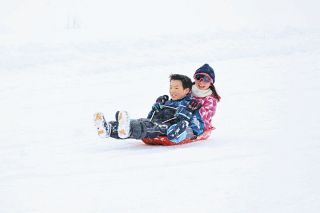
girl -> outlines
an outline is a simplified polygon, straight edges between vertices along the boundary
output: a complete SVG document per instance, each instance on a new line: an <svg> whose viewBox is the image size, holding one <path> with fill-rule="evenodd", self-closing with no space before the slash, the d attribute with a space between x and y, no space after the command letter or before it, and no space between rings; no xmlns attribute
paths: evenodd
<svg viewBox="0 0 320 213"><path fill-rule="evenodd" d="M199 111L203 121L204 121L205 127L204 125L204 130L209 130L214 128L211 123L212 118L214 115L216 111L217 102L219 102L221 98L216 91L214 84L215 82L215 74L213 68L208 65L209 64L205 64L198 69L197 69L194 75L194 79L195 81L193 84L192 89L192 93L193 99L197 100L202 106Z"/></svg>

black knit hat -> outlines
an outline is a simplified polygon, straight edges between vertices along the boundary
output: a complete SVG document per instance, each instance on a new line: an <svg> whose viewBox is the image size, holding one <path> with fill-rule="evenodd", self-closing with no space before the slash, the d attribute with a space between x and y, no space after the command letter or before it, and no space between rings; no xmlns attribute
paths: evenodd
<svg viewBox="0 0 320 213"><path fill-rule="evenodd" d="M212 83L216 82L215 81L215 74L213 69L210 65L206 64L204 64L204 65L197 69L195 73L195 75L197 74L204 73L208 75L209 75L209 76L212 80L213 82Z"/></svg>

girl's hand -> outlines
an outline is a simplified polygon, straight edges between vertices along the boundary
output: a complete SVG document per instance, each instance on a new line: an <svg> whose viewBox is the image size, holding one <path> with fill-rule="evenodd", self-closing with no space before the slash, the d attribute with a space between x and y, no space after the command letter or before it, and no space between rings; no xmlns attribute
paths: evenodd
<svg viewBox="0 0 320 213"><path fill-rule="evenodd" d="M190 111L194 111L200 109L202 106L203 105L196 100L194 99L190 101L187 107Z"/></svg>

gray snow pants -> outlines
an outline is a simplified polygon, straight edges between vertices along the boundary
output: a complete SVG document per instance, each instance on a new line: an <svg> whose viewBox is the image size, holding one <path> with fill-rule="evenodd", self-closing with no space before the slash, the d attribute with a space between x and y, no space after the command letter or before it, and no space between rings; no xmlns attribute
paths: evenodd
<svg viewBox="0 0 320 213"><path fill-rule="evenodd" d="M167 129L168 129L168 125L164 124L159 124L155 122L153 122L148 119L144 118L139 118L141 119L134 119L130 121L131 133L130 138L138 139L147 138L153 138L157 137L161 135L166 135Z"/></svg>

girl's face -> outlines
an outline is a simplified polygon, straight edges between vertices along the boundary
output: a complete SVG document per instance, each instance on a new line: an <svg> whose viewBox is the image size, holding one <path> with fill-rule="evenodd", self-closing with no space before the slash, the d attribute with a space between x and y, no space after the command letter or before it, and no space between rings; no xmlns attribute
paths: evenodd
<svg viewBox="0 0 320 213"><path fill-rule="evenodd" d="M209 75L205 73L196 73L194 76L195 82L195 86L196 84L197 88L201 90L205 90L209 89L209 88L213 82Z"/></svg>
<svg viewBox="0 0 320 213"><path fill-rule="evenodd" d="M196 85L198 89L202 90L206 90L209 89L209 88L211 84L211 82L207 82L202 80L199 80L195 79L195 85Z"/></svg>
<svg viewBox="0 0 320 213"><path fill-rule="evenodd" d="M188 88L184 89L181 81L179 80L171 80L170 83L170 88L169 92L172 99L173 100L179 100L185 97L190 91L190 89Z"/></svg>

